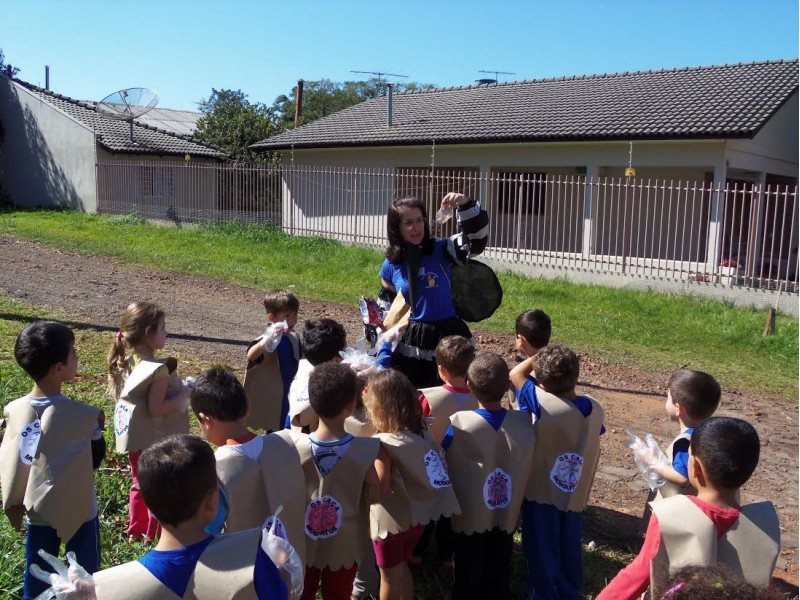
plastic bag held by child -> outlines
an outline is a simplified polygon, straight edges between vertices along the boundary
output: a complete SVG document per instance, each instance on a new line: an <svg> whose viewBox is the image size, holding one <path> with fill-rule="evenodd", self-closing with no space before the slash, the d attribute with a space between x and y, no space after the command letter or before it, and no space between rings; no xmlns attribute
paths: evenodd
<svg viewBox="0 0 800 600"><path fill-rule="evenodd" d="M273 515L267 519L267 523L271 522L270 528L262 528L262 535L261 548L273 562L279 570L283 570L289 575L291 583L289 587L289 599L299 599L303 591L305 570L298 554L289 541L280 536L275 526L279 523L278 516L283 508L280 504Z"/></svg>
<svg viewBox="0 0 800 600"><path fill-rule="evenodd" d="M360 376L367 376L380 368L376 365L376 357L370 355L366 340L362 338L357 343L355 348L349 347L344 350L339 352L343 363L348 365Z"/></svg>
<svg viewBox="0 0 800 600"><path fill-rule="evenodd" d="M273 353L276 350L280 342L282 335L289 330L288 322L284 321L270 324L265 330L262 336L262 343L265 352Z"/></svg>
<svg viewBox="0 0 800 600"><path fill-rule="evenodd" d="M659 472L659 468L663 467L670 466L670 462L666 455L660 449L652 434L648 433L645 437L644 441L629 430L625 430L631 439L627 444L633 451L634 461L639 471L645 478L651 490L655 490L663 486L666 482Z"/></svg>
<svg viewBox="0 0 800 600"><path fill-rule="evenodd" d="M83 569L77 562L74 552L67 552L66 559L68 566L60 561L54 556L40 549L39 554L53 569L55 573L48 573L35 564L31 564L30 571L33 576L51 586L33 600L49 600L53 598L60 600L92 600L96 598L93 577Z"/></svg>

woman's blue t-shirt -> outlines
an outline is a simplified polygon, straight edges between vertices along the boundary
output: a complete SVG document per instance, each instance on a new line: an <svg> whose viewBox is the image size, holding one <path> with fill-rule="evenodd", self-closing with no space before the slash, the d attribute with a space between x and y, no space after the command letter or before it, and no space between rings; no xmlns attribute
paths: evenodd
<svg viewBox="0 0 800 600"><path fill-rule="evenodd" d="M452 318L456 315L452 300L451 289L451 278L452 264L446 253L447 239L436 239L434 243L433 252L429 255L422 254L417 279L416 294L414 311L410 318L417 321L429 322ZM405 298L409 299L409 285L406 262L400 265L393 265L387 258L383 264L379 274L381 278L392 284L398 293L402 293Z"/></svg>

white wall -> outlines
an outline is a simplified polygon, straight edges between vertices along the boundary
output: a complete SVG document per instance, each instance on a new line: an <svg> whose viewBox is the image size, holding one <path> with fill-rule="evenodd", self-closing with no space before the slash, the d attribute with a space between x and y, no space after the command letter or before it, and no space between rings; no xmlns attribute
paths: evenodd
<svg viewBox="0 0 800 600"><path fill-rule="evenodd" d="M96 211L97 199L95 180L95 145L93 132L64 113L44 102L22 87L0 75L0 113L5 129L5 140L0 149L0 181L14 203L21 206L64 206L90 212Z"/></svg>

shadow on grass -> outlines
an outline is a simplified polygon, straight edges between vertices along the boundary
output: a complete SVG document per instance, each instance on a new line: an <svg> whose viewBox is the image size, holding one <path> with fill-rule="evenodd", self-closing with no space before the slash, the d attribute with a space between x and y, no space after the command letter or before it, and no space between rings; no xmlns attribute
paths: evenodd
<svg viewBox="0 0 800 600"><path fill-rule="evenodd" d="M176 333L170 331L169 336L170 339L198 342L218 343L223 344L246 347L250 342L245 340L240 340ZM58 321L71 328L77 330L103 331L116 332L117 328L111 326L82 322L58 319ZM27 324L35 320L27 316L0 312L0 320L16 321Z"/></svg>

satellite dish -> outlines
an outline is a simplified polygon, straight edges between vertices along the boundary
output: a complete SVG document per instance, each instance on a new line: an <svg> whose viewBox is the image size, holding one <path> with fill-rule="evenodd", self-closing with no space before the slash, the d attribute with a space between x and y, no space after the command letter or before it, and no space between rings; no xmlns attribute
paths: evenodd
<svg viewBox="0 0 800 600"><path fill-rule="evenodd" d="M153 109L158 103L159 98L158 93L150 89L137 87L124 89L113 93L107 96L97 104L96 108L98 112L115 119L128 121L130 128L130 141L133 142L133 120Z"/></svg>

